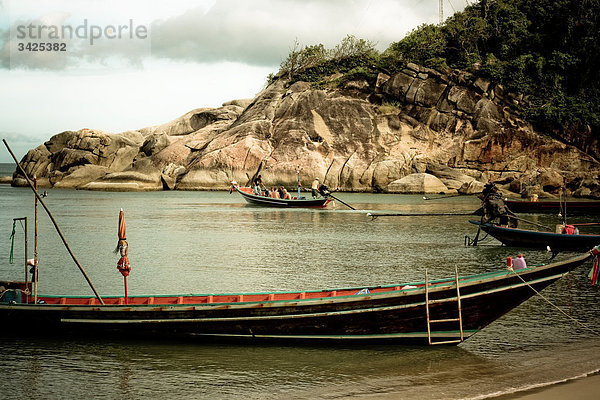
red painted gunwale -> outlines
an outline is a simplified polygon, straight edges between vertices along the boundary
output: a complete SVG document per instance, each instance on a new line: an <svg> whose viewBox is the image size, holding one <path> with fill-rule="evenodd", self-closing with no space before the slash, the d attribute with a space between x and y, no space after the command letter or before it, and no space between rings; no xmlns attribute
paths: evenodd
<svg viewBox="0 0 600 400"><path fill-rule="evenodd" d="M317 291L295 292L260 293L221 294L203 295L174 295L152 296L128 296L128 305L187 305L253 302L284 301L327 298L357 295L361 288L344 289ZM47 304L58 305L101 305L95 297L63 296L39 296L38 298ZM389 286L370 288L365 295L408 290L403 286ZM104 305L125 305L124 297L114 296L103 296ZM434 282L430 282L430 286L445 284L455 281L451 279ZM416 289L424 287L424 283L410 283L410 289Z"/></svg>

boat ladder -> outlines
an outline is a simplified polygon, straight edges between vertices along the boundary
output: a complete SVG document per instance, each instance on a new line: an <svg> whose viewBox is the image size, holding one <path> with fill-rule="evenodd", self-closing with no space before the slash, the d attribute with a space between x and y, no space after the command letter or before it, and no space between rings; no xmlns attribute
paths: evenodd
<svg viewBox="0 0 600 400"><path fill-rule="evenodd" d="M455 267L456 298L453 298L441 300L429 300L429 287L428 272L426 268L425 277L425 298L427 325L428 341L430 345L449 344L460 343L464 341L462 317L461 299L460 292L458 274L457 268ZM431 325L438 323L445 323L448 322L458 322L460 333L460 338L454 340L436 341L432 341L432 334ZM458 316L457 318L435 319L431 319L430 314L430 305L434 303L448 302L449 301L456 301Z"/></svg>

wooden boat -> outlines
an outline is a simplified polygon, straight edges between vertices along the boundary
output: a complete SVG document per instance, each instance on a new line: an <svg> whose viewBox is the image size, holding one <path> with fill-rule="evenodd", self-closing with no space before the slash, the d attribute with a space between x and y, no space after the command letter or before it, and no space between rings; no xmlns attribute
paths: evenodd
<svg viewBox="0 0 600 400"><path fill-rule="evenodd" d="M520 229L504 227L491 223L482 224L478 221L468 221L471 223L479 226L482 230L498 240L507 246L542 248L550 247L553 251L568 250L574 251L590 249L599 244L600 244L600 235L578 234L567 234Z"/></svg>
<svg viewBox="0 0 600 400"><path fill-rule="evenodd" d="M127 338L133 337L262 340L366 342L392 342L410 344L456 344L463 341L592 257L591 252L560 262L514 271L500 270L495 272L459 277L458 272L454 278L430 281L426 270L424 282L400 285L374 286L295 292L127 296L126 285L124 296L101 297L68 245L54 218L7 143L3 141L37 199L48 213L66 247L96 296L38 295L37 286L27 282L27 271L23 282L0 281L0 322L4 335L73 335ZM125 229L119 216L119 246L125 239ZM34 258L34 269L38 261Z"/></svg>
<svg viewBox="0 0 600 400"><path fill-rule="evenodd" d="M97 298L89 296L38 296L38 304L34 304L20 290L27 289L25 284L0 282L4 287L13 287L0 296L0 323L15 332L38 333L44 335L93 335L119 337L131 337L266 340L348 342L391 342L405 344L458 344L534 295L532 288L539 291L551 284L590 258L591 254L587 253L564 261L517 271L500 270L495 272L431 281L421 282L397 285L359 287L317 291L155 296L131 296L127 305L122 296L104 297L102 306Z"/></svg>
<svg viewBox="0 0 600 400"><path fill-rule="evenodd" d="M272 207L276 207L291 208L295 207L316 208L324 208L331 201L331 197L313 199L311 198L294 198L290 200L273 198L254 194L252 188L248 187L241 187L237 185L232 185L233 190L238 191L248 203L252 205Z"/></svg>
<svg viewBox="0 0 600 400"><path fill-rule="evenodd" d="M505 203L512 212L517 213L545 213L558 214L565 209L565 202L553 201L532 201L510 200L506 199ZM566 212L570 215L600 215L600 201L566 201Z"/></svg>

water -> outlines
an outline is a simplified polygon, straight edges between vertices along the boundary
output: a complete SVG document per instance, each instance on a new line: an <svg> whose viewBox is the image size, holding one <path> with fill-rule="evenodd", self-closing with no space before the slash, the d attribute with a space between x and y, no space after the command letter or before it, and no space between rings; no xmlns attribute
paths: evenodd
<svg viewBox="0 0 600 400"><path fill-rule="evenodd" d="M12 175L15 170L15 164L11 163L0 163L0 177L5 176L12 176Z"/></svg>
<svg viewBox="0 0 600 400"><path fill-rule="evenodd" d="M451 399L484 398L591 373L600 370L600 345L596 336L565 317L537 296L457 347L352 346L212 345L195 342L152 342L64 339L1 338L0 386L3 398L71 398L80 397L138 399L147 397L231 399L314 398L330 399L355 398ZM433 279L451 276L457 264L461 273L478 273L502 267L507 256L515 256L518 250L503 247L489 239L477 248L464 247L464 235L474 236L475 227L467 223L468 217L388 217L371 221L363 211L352 211L339 204L324 210L284 210L248 207L239 195L220 192L110 193L52 189L45 200L82 265L102 295L122 294L122 278L116 268L117 219L120 207L125 211L132 272L128 281L130 294L208 293L292 290L399 283L423 279L427 267ZM40 263L40 291L46 294L92 294L90 289L65 250L48 217L40 207L39 243ZM13 217L28 216L29 232L33 232L33 197L28 189L0 185L0 277L23 279L23 229L16 224L15 265L8 262ZM421 196L339 193L339 197L358 209L376 211L428 212L471 211L479 205L474 197L424 201ZM588 264L542 292L567 313L593 327L599 326L598 289L587 282ZM548 262L548 253L530 250L523 253L530 264ZM527 216L541 223L556 224L554 216ZM30 234L30 255L34 239ZM570 222L591 220L583 217Z"/></svg>

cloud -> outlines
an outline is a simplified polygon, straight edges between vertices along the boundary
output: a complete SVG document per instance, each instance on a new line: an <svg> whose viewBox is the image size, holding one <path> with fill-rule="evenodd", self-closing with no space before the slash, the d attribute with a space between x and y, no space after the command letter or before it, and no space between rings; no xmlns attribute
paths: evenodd
<svg viewBox="0 0 600 400"><path fill-rule="evenodd" d="M413 2L354 0L305 1L285 0L258 0L250 2L241 2L233 0L217 1L208 11L203 8L189 10L184 14L152 23L152 56L200 62L212 62L220 60L236 61L256 65L278 65L287 55L296 38L301 45L323 44L327 47L333 47L349 34L376 42L382 51L392 42L399 40L410 30L427 19L433 13L425 7L415 8Z"/></svg>
<svg viewBox="0 0 600 400"><path fill-rule="evenodd" d="M81 9L83 2L73 3L72 7L41 10L36 14L32 4L23 9L3 32L11 31L12 42L0 43L0 62L3 67L56 70L74 69L92 66L141 67L146 59L155 58L198 63L234 62L276 68L285 57L296 40L302 45L322 44L331 49L348 34L376 42L379 50L383 50L391 43L401 39L408 31L425 22L436 23L437 3L429 1L365 0L256 0L251 2L235 0L214 0L199 3L185 2L168 13L163 3L151 1L147 8L143 3L133 2L126 7L117 2L111 15L105 6L101 11ZM15 31L18 26L53 24L79 26L85 20L104 28L110 23L117 24L133 19L149 27L149 40L97 40L92 47L84 40L65 39L68 51L64 53L23 53L15 50ZM64 0L60 6L72 3ZM157 15L166 15L161 20Z"/></svg>
<svg viewBox="0 0 600 400"><path fill-rule="evenodd" d="M147 26L138 24L132 20L115 20L111 23L104 23L81 16L74 16L66 12L46 12L36 18L26 19L20 18L13 21L9 28L9 40L4 41L0 50L0 59L4 67L27 69L65 70L69 69L94 68L101 66L121 66L142 65L141 59L150 55L150 39Z"/></svg>
<svg viewBox="0 0 600 400"><path fill-rule="evenodd" d="M0 138L5 139L18 160L20 161L29 150L37 147L41 144L40 139L32 136L10 132L0 130ZM15 163L3 142L0 146L0 163Z"/></svg>
<svg viewBox="0 0 600 400"><path fill-rule="evenodd" d="M201 107L219 107L222 103L235 99L254 97L263 87L269 68L230 63L205 64L175 63L168 61L154 61L142 70L130 71L108 71L91 75L86 73L74 74L49 71L13 70L0 73L0 86L5 96L0 96L0 136L12 135L9 141L16 153L23 149L19 157L23 156L27 150L33 148L47 140L51 136L62 131L89 128L99 129L105 132L116 133L164 123L174 119L193 109ZM20 147L14 141L23 135L36 139L29 139ZM0 154L0 162L7 162Z"/></svg>

